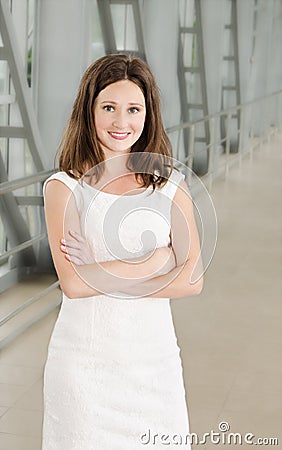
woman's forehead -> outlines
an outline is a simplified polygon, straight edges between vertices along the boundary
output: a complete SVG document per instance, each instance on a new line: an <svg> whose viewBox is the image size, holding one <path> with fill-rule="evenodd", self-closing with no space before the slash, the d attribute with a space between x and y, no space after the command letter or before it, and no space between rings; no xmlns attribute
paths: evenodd
<svg viewBox="0 0 282 450"><path fill-rule="evenodd" d="M127 101L129 103L138 103L145 106L145 99L142 91L137 84L130 80L126 79L127 80L121 80L110 84L105 88L99 92L98 96L100 101L110 101L110 100L114 102L119 103Z"/></svg>

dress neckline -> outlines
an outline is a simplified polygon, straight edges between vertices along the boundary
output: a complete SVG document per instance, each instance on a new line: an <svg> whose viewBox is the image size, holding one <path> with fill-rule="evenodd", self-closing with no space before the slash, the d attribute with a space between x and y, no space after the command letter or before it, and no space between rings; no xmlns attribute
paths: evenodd
<svg viewBox="0 0 282 450"><path fill-rule="evenodd" d="M123 194L116 194L110 193L97 189L85 182L82 184L85 185L90 189L93 190L98 194L103 194L110 197L124 197L129 198L138 197L143 195L149 192L152 192L153 188L151 185L147 188L142 191L142 192L135 194L131 195Z"/></svg>

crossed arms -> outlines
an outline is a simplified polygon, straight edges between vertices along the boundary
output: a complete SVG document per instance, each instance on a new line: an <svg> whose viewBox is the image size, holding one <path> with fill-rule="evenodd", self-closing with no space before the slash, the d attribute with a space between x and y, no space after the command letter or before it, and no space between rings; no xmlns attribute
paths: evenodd
<svg viewBox="0 0 282 450"><path fill-rule="evenodd" d="M46 185L45 202L45 211L48 236L53 259L63 292L70 298L80 298L119 292L134 297L145 296L161 298L175 298L200 294L203 283L199 238L193 211L193 203L183 180L179 186L173 200L171 218L171 246L159 248L141 258L126 260L118 260L103 262L97 262L90 246L81 236L80 223L75 201L71 192L63 183L57 180L52 180ZM70 231L63 241L61 241L66 229Z"/></svg>

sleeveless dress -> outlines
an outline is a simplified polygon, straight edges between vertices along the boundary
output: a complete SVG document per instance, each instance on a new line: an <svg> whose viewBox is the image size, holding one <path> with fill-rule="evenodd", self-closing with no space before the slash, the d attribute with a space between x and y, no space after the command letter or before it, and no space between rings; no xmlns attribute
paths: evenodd
<svg viewBox="0 0 282 450"><path fill-rule="evenodd" d="M44 406L42 450L117 450L162 449L166 446L190 450L188 416L186 404L181 361L168 298L130 297L117 293L83 298L68 299L63 293L61 308L49 344L44 373ZM166 246L170 243L171 206L175 193L183 175L174 169L166 185L154 191L150 188L135 195L121 196L98 191L86 183L82 183L71 178L64 172L58 172L46 180L44 187L53 178L65 184L74 194L83 232L93 246L97 260L102 261L139 256L152 248Z"/></svg>

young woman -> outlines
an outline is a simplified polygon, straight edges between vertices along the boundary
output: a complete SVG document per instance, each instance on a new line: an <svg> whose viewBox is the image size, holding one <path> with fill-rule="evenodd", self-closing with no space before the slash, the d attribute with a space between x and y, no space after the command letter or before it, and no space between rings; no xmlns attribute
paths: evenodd
<svg viewBox="0 0 282 450"><path fill-rule="evenodd" d="M44 397L43 450L133 450L141 448L160 449L170 441L181 448L189 449L189 429L181 362L171 314L169 299L200 294L202 287L202 276L192 278L200 258L200 244L193 214L193 204L182 175L174 168L170 144L162 123L158 90L153 76L147 64L139 58L122 55L108 55L93 63L83 75L70 119L60 147L59 171L48 179L44 186L46 220L50 247L63 294L61 309L50 341L44 375Z"/></svg>

